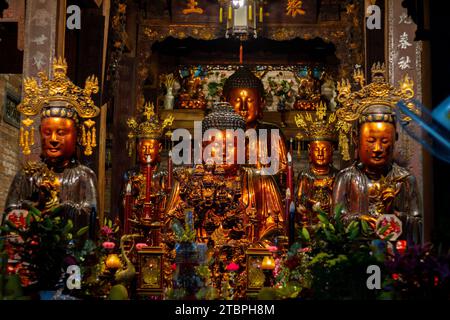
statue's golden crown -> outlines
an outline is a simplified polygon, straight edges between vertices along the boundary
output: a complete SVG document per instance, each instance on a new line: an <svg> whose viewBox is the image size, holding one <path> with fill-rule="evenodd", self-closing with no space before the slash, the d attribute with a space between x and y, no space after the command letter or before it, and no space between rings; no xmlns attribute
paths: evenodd
<svg viewBox="0 0 450 320"><path fill-rule="evenodd" d="M336 117L335 113L330 113L327 117L327 108L325 104L321 101L320 103L317 103L315 117L311 113L299 114L301 113L296 114L295 118L295 122L298 128L300 128L302 132L296 136L301 139L312 140L336 140Z"/></svg>
<svg viewBox="0 0 450 320"><path fill-rule="evenodd" d="M22 124L20 131L20 140L19 144L22 148L25 155L29 155L31 151L30 147L34 145L34 121L30 117L41 113L43 117L62 117L74 119L78 124L77 114L80 118L86 119L81 126L82 137L81 143L84 148L85 155L91 155L93 149L96 145L95 121L90 120L99 114L100 110L93 102L91 95L97 93L99 89L98 85L98 81L95 76L91 76L86 79L85 87L81 88L72 83L67 76L67 62L61 57L54 60L52 65L53 73L53 78L51 79L42 71L38 73L39 80L33 77L24 78L24 96L22 101L17 107L18 111L27 117L21 120Z"/></svg>
<svg viewBox="0 0 450 320"><path fill-rule="evenodd" d="M154 104L149 102L144 105L144 110L142 113L143 119L145 120L139 123L134 118L130 118L127 120L127 124L131 130L128 135L129 139L137 138L160 139L162 136L165 128L171 126L174 119L173 115L170 115L165 119L161 122L158 115L154 111Z"/></svg>
<svg viewBox="0 0 450 320"><path fill-rule="evenodd" d="M74 109L80 118L92 118L98 115L100 110L95 105L90 95L97 93L99 89L98 84L98 79L93 75L87 78L85 83L85 87L81 88L75 85L67 76L67 65L66 60L60 57L53 61L53 79L49 79L45 73L41 71L38 75L40 82L34 77L29 77L24 79L24 97L22 103L18 106L18 110L26 116L33 116L37 114L46 106L55 102L60 102L64 104L65 108Z"/></svg>
<svg viewBox="0 0 450 320"><path fill-rule="evenodd" d="M403 99L406 100L413 98L414 94L413 88L414 84L413 80L406 74L399 82L398 89L386 81L386 72L385 65L378 62L373 65L371 70L372 76L372 82L366 85L364 76L361 69L354 70L353 80L358 83L361 88L357 91L352 91L352 86L348 80L344 79L336 85L338 92L337 99L343 106L336 111L337 119L349 122L353 122L361 118L361 116L366 108L373 105L384 105L390 107L394 113L398 101ZM406 121L409 119L402 119Z"/></svg>

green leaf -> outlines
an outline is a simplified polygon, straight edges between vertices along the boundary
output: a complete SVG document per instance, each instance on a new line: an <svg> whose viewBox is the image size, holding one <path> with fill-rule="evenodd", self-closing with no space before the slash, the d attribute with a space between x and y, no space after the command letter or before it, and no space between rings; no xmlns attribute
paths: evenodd
<svg viewBox="0 0 450 320"><path fill-rule="evenodd" d="M111 228L112 228L112 220L108 220L108 227Z"/></svg>
<svg viewBox="0 0 450 320"><path fill-rule="evenodd" d="M388 230L389 226L387 225L383 227L379 229L378 228L378 233L382 235Z"/></svg>
<svg viewBox="0 0 450 320"><path fill-rule="evenodd" d="M78 238L79 237L83 235L87 232L88 232L89 228L89 226L87 226L80 228L77 232L76 234Z"/></svg>
<svg viewBox="0 0 450 320"><path fill-rule="evenodd" d="M40 216L38 217L42 216L42 212L36 208L30 205L28 205L26 206L30 213L34 215L35 216Z"/></svg>
<svg viewBox="0 0 450 320"><path fill-rule="evenodd" d="M67 222L62 231L63 234L67 234L69 232L73 229L73 223L71 219L68 219Z"/></svg>
<svg viewBox="0 0 450 320"><path fill-rule="evenodd" d="M334 212L334 219L337 221L339 221L341 217L343 209L343 205L342 203L338 203L335 207Z"/></svg>
<svg viewBox="0 0 450 320"><path fill-rule="evenodd" d="M309 232L306 227L303 227L302 230L302 234L303 238L307 241L310 241L311 237L310 239L310 235Z"/></svg>
<svg viewBox="0 0 450 320"><path fill-rule="evenodd" d="M324 212L319 212L318 216L317 214L319 220L324 224L328 224L330 223Z"/></svg>
<svg viewBox="0 0 450 320"><path fill-rule="evenodd" d="M361 220L361 224L363 233L368 233L369 229L369 225L368 225L367 221L363 220Z"/></svg>
<svg viewBox="0 0 450 320"><path fill-rule="evenodd" d="M394 235L393 233L392 233L388 235L382 240L386 241L390 241Z"/></svg>

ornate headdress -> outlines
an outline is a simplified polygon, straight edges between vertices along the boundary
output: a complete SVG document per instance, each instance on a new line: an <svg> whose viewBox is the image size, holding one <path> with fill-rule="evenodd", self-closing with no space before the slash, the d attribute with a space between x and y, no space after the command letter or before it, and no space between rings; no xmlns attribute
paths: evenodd
<svg viewBox="0 0 450 320"><path fill-rule="evenodd" d="M336 111L336 115L343 130L347 135L353 125L358 119L358 123L373 122L387 122L395 124L395 110L397 102L401 100L409 100L413 98L414 94L413 88L414 84L413 80L406 74L399 82L399 87L397 88L386 82L386 72L385 65L381 63L376 63L371 67L372 83L365 85L365 79L361 69L355 70L353 76L354 80L358 83L361 89L353 92L349 81L345 79L337 84L338 95L337 99L343 106ZM408 107L415 112L417 111L412 103L407 102ZM404 116L401 120L406 123L412 119ZM349 144L348 135L342 143Z"/></svg>
<svg viewBox="0 0 450 320"><path fill-rule="evenodd" d="M365 80L361 69L355 70L353 77L355 81L359 83L361 90L353 92L349 81L345 79L340 82L337 86L338 94L337 99L343 106L336 111L338 119L352 123L359 119L359 123L374 121L383 121L395 123L395 111L396 105L399 100L408 100L414 97L414 92L413 88L414 84L413 80L406 74L399 82L399 87L395 88L390 84L386 82L386 70L384 64L376 63L372 66L372 83L365 85ZM373 105L389 107L388 108L382 108L391 112L383 112L378 114L367 109ZM409 118L405 117L401 120L408 122ZM415 108L413 104L410 104L411 108Z"/></svg>
<svg viewBox="0 0 450 320"><path fill-rule="evenodd" d="M98 85L98 81L95 76L91 76L86 79L85 87L81 88L72 83L70 79L66 76L67 66L66 60L61 57L53 61L53 79L49 79L43 72L39 72L40 84L37 79L32 77L24 79L24 98L17 108L26 118L22 120L22 125L20 129L20 145L23 149L23 153L27 155L31 153L30 146L34 145L34 127L31 125L35 122L30 117L41 113L42 118L51 117L59 117L73 119L77 124L79 121L78 117L85 119L81 125L82 133L82 145L85 149L84 151L85 155L92 155L92 147L96 147L96 140L95 121L90 120L99 114L100 110L91 99L91 95L97 93L99 89Z"/></svg>
<svg viewBox="0 0 450 320"><path fill-rule="evenodd" d="M171 126L174 119L173 115L170 115L165 119L161 122L158 115L154 111L154 106L152 102L147 102L144 106L144 110L142 113L143 122L142 120L139 124L134 118L130 118L127 120L127 124L131 130L128 135L129 139L139 138L146 139L155 139L159 140L162 136L165 128Z"/></svg>
<svg viewBox="0 0 450 320"><path fill-rule="evenodd" d="M348 144L342 143L345 138L345 127L342 122L338 121L334 112L330 113L327 117L327 107L325 103L321 101L322 102L317 103L315 108L316 110L314 118L310 112L303 115L299 113L295 115L295 124L303 131L297 135L297 138L302 140L313 141L321 140L332 141L336 141L339 135L339 146L344 160L349 160Z"/></svg>
<svg viewBox="0 0 450 320"><path fill-rule="evenodd" d="M264 87L261 79L256 76L248 67L241 67L232 74L232 75L227 78L224 84L223 89L223 93L225 97L231 89L236 88L253 88L257 89L261 97L264 95Z"/></svg>

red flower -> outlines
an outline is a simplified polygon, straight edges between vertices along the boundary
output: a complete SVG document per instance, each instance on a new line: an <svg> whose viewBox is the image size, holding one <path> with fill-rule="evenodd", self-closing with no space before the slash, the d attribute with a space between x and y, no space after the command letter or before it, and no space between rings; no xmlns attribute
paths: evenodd
<svg viewBox="0 0 450 320"><path fill-rule="evenodd" d="M392 274L392 278L395 280L398 280L399 279L399 275L397 273L393 273L395 274Z"/></svg>
<svg viewBox="0 0 450 320"><path fill-rule="evenodd" d="M177 267L176 264L177 263L173 263L171 266L171 268L174 272L175 271Z"/></svg>
<svg viewBox="0 0 450 320"><path fill-rule="evenodd" d="M435 276L434 279L434 286L438 286L439 282L439 280L438 276Z"/></svg>
<svg viewBox="0 0 450 320"><path fill-rule="evenodd" d="M233 272L238 270L239 269L239 265L234 262L232 262L228 264L226 268L227 271L233 271Z"/></svg>

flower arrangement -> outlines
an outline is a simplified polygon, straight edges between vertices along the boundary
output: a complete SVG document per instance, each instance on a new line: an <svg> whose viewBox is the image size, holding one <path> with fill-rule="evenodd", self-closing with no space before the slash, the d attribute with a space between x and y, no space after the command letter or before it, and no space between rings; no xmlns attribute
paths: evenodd
<svg viewBox="0 0 450 320"><path fill-rule="evenodd" d="M275 96L278 97L278 101L277 105L278 111L282 111L286 110L286 104L294 102L295 92L293 89L294 84L292 80L288 80L282 79L283 73L279 72L275 77L267 77L269 87L267 90L267 94L268 98Z"/></svg>

